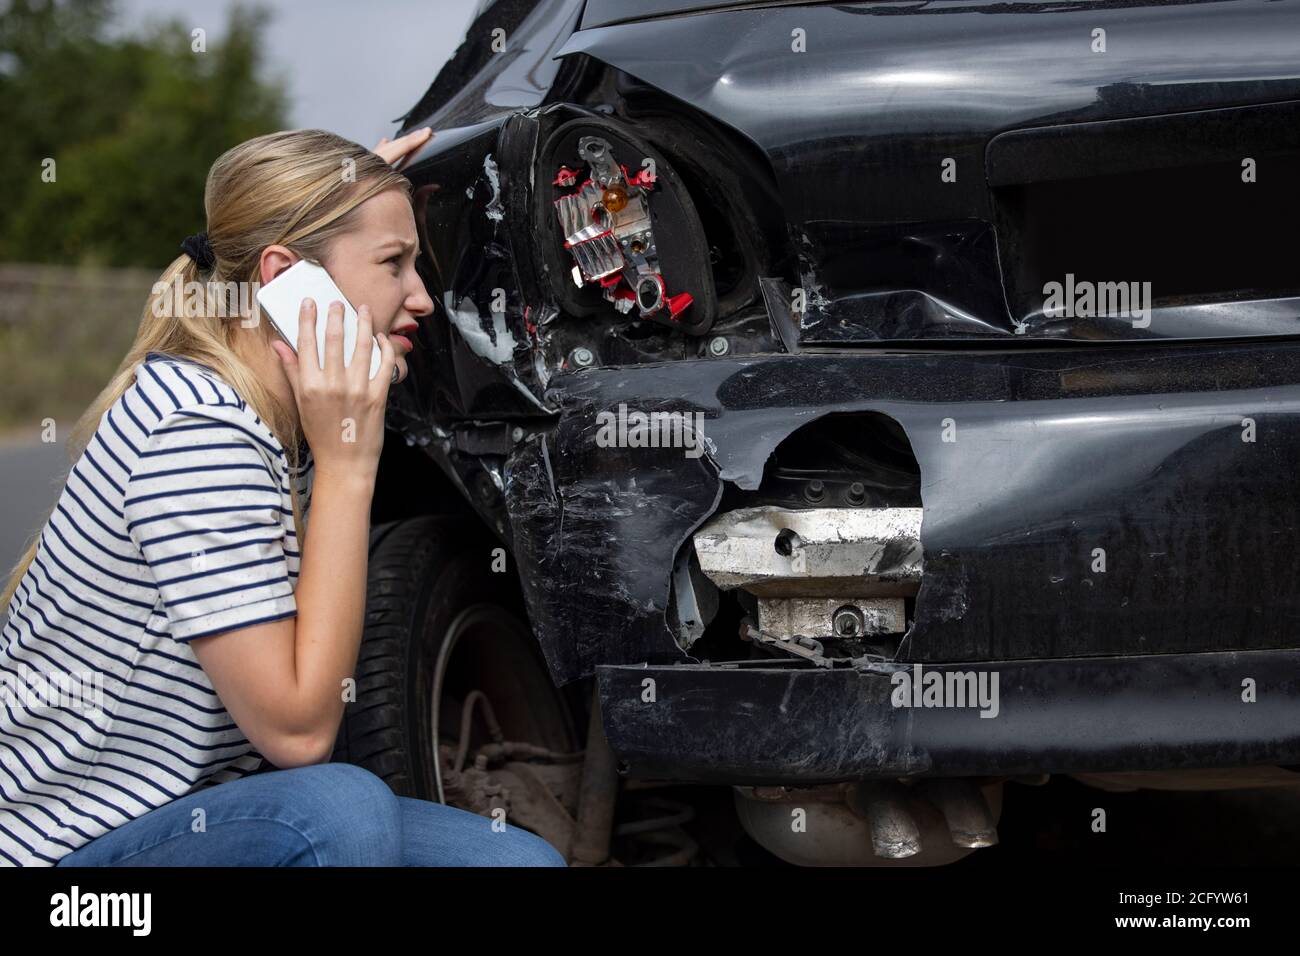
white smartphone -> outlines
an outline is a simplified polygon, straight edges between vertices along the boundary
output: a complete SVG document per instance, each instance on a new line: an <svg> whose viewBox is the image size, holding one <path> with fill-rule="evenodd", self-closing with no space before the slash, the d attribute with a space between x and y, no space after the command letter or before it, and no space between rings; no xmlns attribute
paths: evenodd
<svg viewBox="0 0 1300 956"><path fill-rule="evenodd" d="M286 342L296 351L299 333L299 313L303 299L312 298L316 304L317 367L323 369L328 312L331 301L341 301L344 307L343 330L343 346L344 366L349 365L357 340L358 318L355 310L324 268L302 259L258 289L256 299ZM378 341L374 340L369 377L374 379L382 362L382 352ZM395 381L398 373L395 366L393 377Z"/></svg>

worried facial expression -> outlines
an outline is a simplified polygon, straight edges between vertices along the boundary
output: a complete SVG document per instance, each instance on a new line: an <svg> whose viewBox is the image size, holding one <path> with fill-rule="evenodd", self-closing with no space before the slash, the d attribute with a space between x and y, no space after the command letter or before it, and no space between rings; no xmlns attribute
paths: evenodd
<svg viewBox="0 0 1300 956"><path fill-rule="evenodd" d="M413 349L419 317L431 314L434 306L415 267L419 246L411 204L400 190L390 189L369 198L356 208L352 227L333 241L321 262L355 309L367 304L371 312L373 332L388 334L395 351L400 382L408 373L406 355Z"/></svg>

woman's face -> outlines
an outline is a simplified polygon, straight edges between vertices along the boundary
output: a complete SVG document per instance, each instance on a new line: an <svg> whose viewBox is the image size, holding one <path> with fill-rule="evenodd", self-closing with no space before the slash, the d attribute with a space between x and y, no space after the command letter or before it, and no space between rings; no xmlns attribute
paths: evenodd
<svg viewBox="0 0 1300 956"><path fill-rule="evenodd" d="M408 375L406 355L413 349L418 318L433 312L433 304L414 266L419 249L411 203L400 190L390 189L369 198L357 207L353 227L332 242L322 264L354 307L370 306L373 331L388 333L396 354L400 382Z"/></svg>

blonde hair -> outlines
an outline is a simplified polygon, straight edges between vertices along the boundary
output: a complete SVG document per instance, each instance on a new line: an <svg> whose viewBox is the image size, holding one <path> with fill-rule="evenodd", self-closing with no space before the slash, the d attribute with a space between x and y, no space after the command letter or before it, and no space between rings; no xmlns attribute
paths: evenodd
<svg viewBox="0 0 1300 956"><path fill-rule="evenodd" d="M291 469L298 470L301 430L292 414L259 379L238 351L239 320L246 315L239 296L215 309L205 306L194 316L170 295L178 279L183 290L191 283L255 283L260 277L260 254L268 245L282 244L310 261L320 262L332 240L349 229L353 210L371 196L396 187L410 194L410 182L374 152L324 130L295 130L255 137L229 150L215 161L207 176L204 199L208 238L215 260L210 274L200 276L194 259L183 253L166 268L145 304L136 337L110 381L73 426L68 443L70 463L77 462L106 412L135 381L136 371L149 352L165 352L206 364L238 393L281 442ZM7 607L38 549L44 521L10 575L0 606ZM304 538L296 480L291 485L295 527L300 541ZM269 323L255 323L262 339L268 343L274 334Z"/></svg>

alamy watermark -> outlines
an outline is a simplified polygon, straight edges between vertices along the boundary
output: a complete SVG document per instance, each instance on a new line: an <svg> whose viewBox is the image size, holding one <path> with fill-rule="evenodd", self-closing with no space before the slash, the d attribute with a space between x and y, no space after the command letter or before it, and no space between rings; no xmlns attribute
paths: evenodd
<svg viewBox="0 0 1300 956"><path fill-rule="evenodd" d="M891 682L894 686L890 700L894 707L935 708L980 708L980 718L995 718L1000 712L998 671L923 670L921 663L915 663L911 671L901 670L891 674Z"/></svg>
<svg viewBox="0 0 1300 956"><path fill-rule="evenodd" d="M1151 323L1151 282L1094 282L1086 280L1076 281L1073 273L1066 273L1065 282L1049 281L1043 287L1044 302L1043 313L1050 318L1069 317L1122 317L1132 319L1132 328L1148 328Z"/></svg>
<svg viewBox="0 0 1300 956"><path fill-rule="evenodd" d="M148 936L151 932L152 893L148 892L81 892L79 885L73 884L68 891L53 894L50 898L51 911L49 921L52 927L128 927L134 936Z"/></svg>
<svg viewBox="0 0 1300 956"><path fill-rule="evenodd" d="M227 318L240 317L246 327L255 327L260 320L260 306L256 298L260 285L258 281L214 280L182 282L178 273L171 283L155 282L152 288L152 313L155 318L195 318L204 317Z"/></svg>
<svg viewBox="0 0 1300 956"><path fill-rule="evenodd" d="M596 445L602 448L684 448L686 458L697 459L703 455L706 447L703 427L704 417L702 412L657 411L649 413L637 410L628 411L626 403L620 403L616 411L607 410L597 414Z"/></svg>
<svg viewBox="0 0 1300 956"><path fill-rule="evenodd" d="M19 664L17 673L0 672L0 701L7 707L33 712L60 709L84 710L89 713L100 714L103 709L103 672L92 671L48 673L28 668L26 664Z"/></svg>

